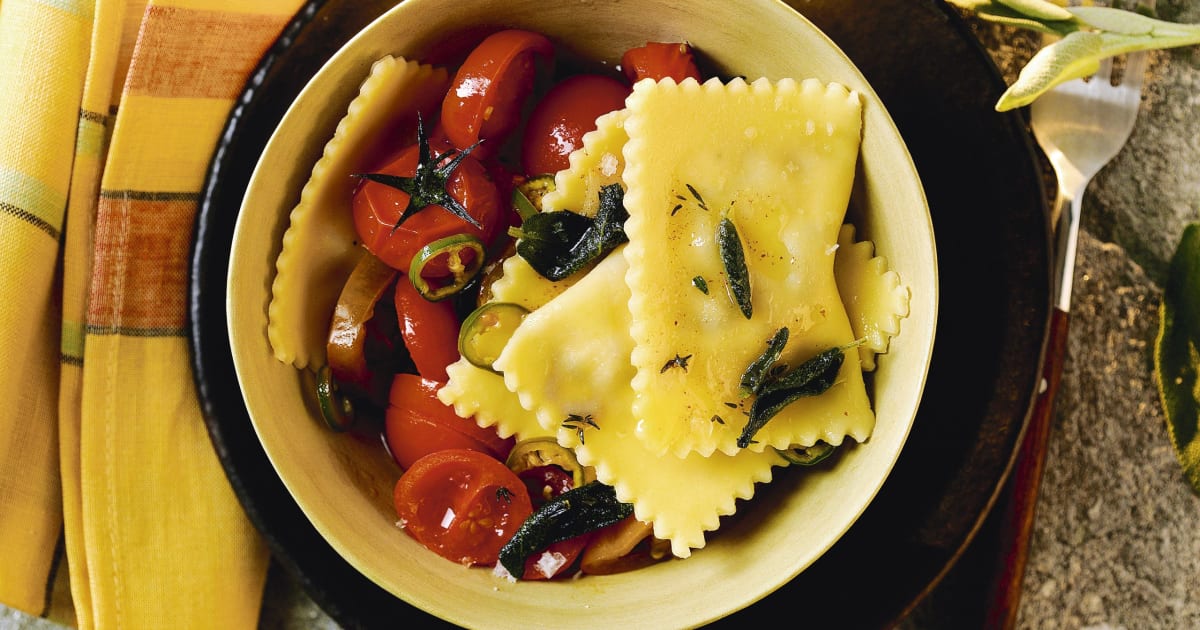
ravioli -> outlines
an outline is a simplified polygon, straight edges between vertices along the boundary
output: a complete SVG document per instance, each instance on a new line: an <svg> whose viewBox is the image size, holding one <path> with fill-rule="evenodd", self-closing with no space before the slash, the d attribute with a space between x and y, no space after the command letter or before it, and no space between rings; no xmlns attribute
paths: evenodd
<svg viewBox="0 0 1200 630"><path fill-rule="evenodd" d="M447 70L388 56L375 62L323 151L302 191L282 240L282 249L277 259L268 312L267 335L276 359L301 369L324 364L329 322L342 287L365 250L353 244L358 241L351 214L352 193L356 180L350 175L369 169L376 139L392 134L396 128L410 128L417 112L434 112L450 82Z"/></svg>
<svg viewBox="0 0 1200 630"><path fill-rule="evenodd" d="M720 517L734 513L736 500L752 498L755 484L771 481L771 467L786 463L777 453L744 451L732 456L717 453L708 458L695 453L683 458L652 453L636 436L636 421L632 414L633 392L630 383L636 371L628 360L634 344L629 334L630 314L626 306L629 292L625 277L628 267L621 248L616 249L575 285L530 315L519 326L495 364L510 389L518 393L524 407L534 410L542 429L556 431L560 445L573 447L581 464L595 467L598 480L614 487L618 500L634 505L635 518L653 524L655 537L670 541L674 556L684 557L705 544L705 532L718 529Z"/></svg>
<svg viewBox="0 0 1200 630"><path fill-rule="evenodd" d="M891 339L899 333L901 319L907 316L909 310L910 290L901 283L900 275L889 267L886 258L876 255L872 241L855 241L855 226L846 223L840 230L834 268L837 285L848 314L855 336L866 340L858 348L863 369L867 371L875 370L875 354L887 352Z"/></svg>
<svg viewBox="0 0 1200 630"><path fill-rule="evenodd" d="M719 451L734 456L750 400L739 395L740 378L778 328L788 327L791 336L780 360L792 367L828 348L850 344L855 338L833 275L836 244L851 191L861 136L861 106L859 95L836 83L784 80L676 82L638 82L627 102L628 116L623 127L629 138L624 148L629 272L634 400L632 407L638 437L650 453L707 456ZM847 435L863 442L875 424L856 352L848 354L833 386L819 396L803 398L787 406L756 434L751 450L813 445L819 439L838 446ZM728 278L716 232L723 218L734 222L743 249L752 293L753 316L746 318L727 292Z"/></svg>

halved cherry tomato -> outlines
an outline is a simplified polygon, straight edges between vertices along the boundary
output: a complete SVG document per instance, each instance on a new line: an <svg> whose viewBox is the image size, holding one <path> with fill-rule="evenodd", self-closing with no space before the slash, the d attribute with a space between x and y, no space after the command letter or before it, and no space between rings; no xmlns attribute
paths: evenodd
<svg viewBox="0 0 1200 630"><path fill-rule="evenodd" d="M394 489L394 506L406 532L421 544L445 558L464 565L488 565L496 563L500 550L532 512L529 496L523 483L500 461L474 450L452 449L435 452L418 459L400 478Z"/></svg>
<svg viewBox="0 0 1200 630"><path fill-rule="evenodd" d="M352 200L353 216L357 234L368 250L395 269L407 271L415 254L427 244L450 235L462 233L472 234L485 243L490 243L501 223L502 199L484 167L472 155L464 158L446 181L446 190L453 199L457 200L482 227L477 227L458 217L442 206L430 205L410 216L397 226L398 221L410 202L409 194L386 184L364 179L355 189ZM414 177L419 159L419 144L414 144L405 149L378 173L403 177ZM431 138L428 142L431 156L436 160L453 148L448 141ZM426 273L430 278L447 270L430 267Z"/></svg>
<svg viewBox="0 0 1200 630"><path fill-rule="evenodd" d="M396 283L394 302L402 339L420 375L436 381L447 380L446 367L459 359L458 348L459 323L453 302L449 301L432 302L424 298L407 277L400 277Z"/></svg>
<svg viewBox="0 0 1200 630"><path fill-rule="evenodd" d="M583 135L596 128L596 120L599 116L623 107L630 90L628 86L618 80L602 75L582 74L570 77L555 85L536 105L524 132L522 144L522 165L527 175L533 176L555 172L567 168L569 154L581 146Z"/></svg>
<svg viewBox="0 0 1200 630"><path fill-rule="evenodd" d="M392 456L403 469L408 469L421 457L440 450L459 449L476 450L498 459L505 459L515 440L500 438L493 429L478 426L472 419L465 419L457 415L452 407L446 405L437 398L436 393L444 383L409 374L397 374L392 381L385 424L385 439Z"/></svg>
<svg viewBox="0 0 1200 630"><path fill-rule="evenodd" d="M651 42L643 46L631 49L625 52L621 60L622 71L632 83L645 78L657 80L670 77L678 83L689 77L699 81L701 77L689 45L685 43L673 43Z"/></svg>
<svg viewBox="0 0 1200 630"><path fill-rule="evenodd" d="M542 35L529 31L510 29L491 34L474 48L459 68L443 102L441 114L441 122L448 137L459 149L465 149L480 140L487 140L479 149L483 156L494 154L506 137L519 123L523 104L532 91L536 72L535 59L551 60L554 51L552 43Z"/></svg>
<svg viewBox="0 0 1200 630"><path fill-rule="evenodd" d="M592 539L592 532L585 534L554 543L545 549L530 556L526 561L522 579L531 580L548 579L556 577L572 567ZM523 481L530 495L532 505L535 509L551 499L573 488L575 483L572 475L556 465L546 465L527 469L518 473L518 477Z"/></svg>

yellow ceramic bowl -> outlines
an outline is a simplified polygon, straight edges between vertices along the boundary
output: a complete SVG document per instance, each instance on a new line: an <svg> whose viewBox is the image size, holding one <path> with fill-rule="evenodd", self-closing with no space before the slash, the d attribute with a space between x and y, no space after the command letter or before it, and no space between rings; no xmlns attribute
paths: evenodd
<svg viewBox="0 0 1200 630"><path fill-rule="evenodd" d="M778 1L578 0L406 0L354 37L320 70L290 108L266 148L246 194L233 242L228 298L231 345L247 408L272 464L312 524L350 564L391 593L428 612L466 627L672 627L700 625L751 605L805 569L844 533L877 493L904 444L922 392L933 343L937 297L934 239L923 191L907 150L882 104L860 73L829 39L789 7ZM835 466L762 486L692 557L623 574L553 582L504 582L485 569L467 569L439 558L396 528L391 496L399 472L378 443L358 440L326 430L312 403L312 375L275 360L265 331L275 262L290 213L317 157L375 59L393 53L413 60L450 40L467 47L485 31L501 26L533 29L589 58L616 63L625 49L650 41L689 41L724 74L837 81L861 93L864 104L864 132L860 164L850 215L861 237L871 238L911 290L911 312L872 378L877 425L868 442L846 450Z"/></svg>

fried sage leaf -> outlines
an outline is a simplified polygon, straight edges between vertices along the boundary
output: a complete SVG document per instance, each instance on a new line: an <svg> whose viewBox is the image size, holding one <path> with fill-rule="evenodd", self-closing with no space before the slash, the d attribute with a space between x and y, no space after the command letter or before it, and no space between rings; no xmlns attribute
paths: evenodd
<svg viewBox="0 0 1200 630"><path fill-rule="evenodd" d="M721 259L727 275L726 283L730 298L739 308L746 319L750 319L752 315L751 287L748 269L746 265L743 247L735 225L729 218L723 218L718 226L718 242Z"/></svg>
<svg viewBox="0 0 1200 630"><path fill-rule="evenodd" d="M628 240L623 228L628 215L623 203L624 191L618 183L601 187L599 208L595 217L589 217L566 210L533 214L525 219L519 229L514 232L517 237L516 251L542 276L553 281L562 280L602 257L614 248Z"/></svg>
<svg viewBox="0 0 1200 630"><path fill-rule="evenodd" d="M1200 381L1197 376L1200 369L1200 222L1188 226L1171 262L1160 308L1160 326L1155 345L1154 360L1161 402L1166 416L1168 432L1186 478L1196 492L1200 494Z"/></svg>
<svg viewBox="0 0 1200 630"><path fill-rule="evenodd" d="M752 362L742 376L739 386L739 393L744 397L757 393L768 380L768 376L772 373L772 368L779 359L789 338L789 330L786 326L778 330L767 343L767 348L762 355Z"/></svg>
<svg viewBox="0 0 1200 630"><path fill-rule="evenodd" d="M499 553L499 561L512 576L519 577L523 575L525 562L530 556L552 544L616 523L633 513L633 505L618 501L613 487L594 481L568 491L548 501L535 511L521 526Z"/></svg>
<svg viewBox="0 0 1200 630"><path fill-rule="evenodd" d="M796 400L803 397L820 395L832 386L844 361L847 347L841 346L823 351L760 389L759 394L751 406L747 423L737 441L738 448L746 448L752 442L755 434L782 409Z"/></svg>

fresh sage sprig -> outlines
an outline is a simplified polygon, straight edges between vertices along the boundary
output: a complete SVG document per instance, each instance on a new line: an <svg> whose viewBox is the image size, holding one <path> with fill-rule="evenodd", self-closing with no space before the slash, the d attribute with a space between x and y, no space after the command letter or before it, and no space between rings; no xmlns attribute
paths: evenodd
<svg viewBox="0 0 1200 630"><path fill-rule="evenodd" d="M1065 7L1048 0L948 0L952 4L985 20L1061 37L1039 50L1021 70L1018 77L999 99L995 107L1000 112L1027 105L1058 84L1095 73L1103 59L1130 52L1187 46L1200 43L1200 24L1181 24L1160 20L1132 10L1092 6Z"/></svg>
<svg viewBox="0 0 1200 630"><path fill-rule="evenodd" d="M1172 259L1160 307L1160 325L1154 351L1154 363L1162 406L1166 416L1168 433L1186 478L1196 492L1200 493L1200 353L1200 284L1200 222L1187 227Z"/></svg>

